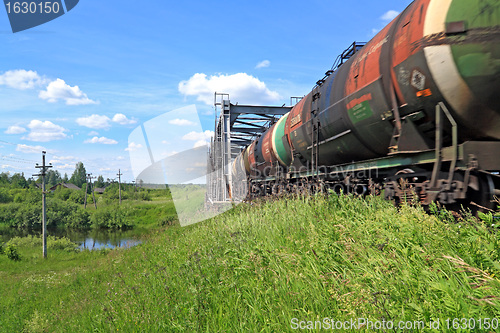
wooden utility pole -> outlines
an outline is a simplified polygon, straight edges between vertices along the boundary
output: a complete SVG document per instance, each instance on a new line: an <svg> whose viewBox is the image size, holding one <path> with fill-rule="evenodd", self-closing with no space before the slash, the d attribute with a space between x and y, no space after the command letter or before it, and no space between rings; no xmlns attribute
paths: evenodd
<svg viewBox="0 0 500 333"><path fill-rule="evenodd" d="M84 203L84 207L86 210L87 200L87 195L88 185L88 181L91 176L91 174L87 174L86 177L86 185L85 190Z"/></svg>
<svg viewBox="0 0 500 333"><path fill-rule="evenodd" d="M121 197L121 174L122 176L121 171L119 168L119 173L117 174L119 179L119 204L121 205L122 200Z"/></svg>
<svg viewBox="0 0 500 333"><path fill-rule="evenodd" d="M46 197L45 178L47 170L53 166L51 165L47 166L45 163L45 156L46 152L42 150L42 166L39 166L37 162L35 168L41 169L40 173L34 176L42 176L42 227L43 249L43 258L47 258L47 241L46 218Z"/></svg>
<svg viewBox="0 0 500 333"><path fill-rule="evenodd" d="M97 206L95 196L95 184L92 184L92 179L96 179L98 177L93 177L89 176L89 179L91 184L91 188L93 196L94 205L96 210L97 210Z"/></svg>

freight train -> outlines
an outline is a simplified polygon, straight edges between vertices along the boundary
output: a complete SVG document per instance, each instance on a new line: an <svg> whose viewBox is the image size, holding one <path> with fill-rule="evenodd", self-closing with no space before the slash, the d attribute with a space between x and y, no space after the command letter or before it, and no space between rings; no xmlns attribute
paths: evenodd
<svg viewBox="0 0 500 333"><path fill-rule="evenodd" d="M435 200L450 206L473 202L477 207L494 208L493 198L500 193L500 0L415 0L396 18L365 45L355 43L343 53L340 63L331 68L305 97L239 154L233 163L232 194L245 193L255 196L287 192L332 190L336 192L352 192L362 195L383 193L385 198L397 201L412 199L427 204Z"/></svg>

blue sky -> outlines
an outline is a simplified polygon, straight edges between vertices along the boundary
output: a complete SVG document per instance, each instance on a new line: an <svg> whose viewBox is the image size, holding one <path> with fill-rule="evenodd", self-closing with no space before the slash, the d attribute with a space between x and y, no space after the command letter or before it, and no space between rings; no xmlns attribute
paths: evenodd
<svg viewBox="0 0 500 333"><path fill-rule="evenodd" d="M42 148L48 150L47 158L57 170L70 176L77 161L83 161L88 172L113 179L121 168L125 182L133 179L129 153L137 147L129 146L129 135L140 125L169 111L194 104L200 115L202 128L189 126L182 118L172 122L188 132L184 136L168 138L169 133L163 133L166 155L199 144L213 129L213 90L230 93L232 102L247 104L289 105L290 96L302 96L308 93L314 84L331 66L336 57L353 41L367 41L412 1L328 1L324 0L302 1L134 1L130 0L114 1L81 0L74 9L61 17L38 27L13 34L4 8L0 8L0 40L3 46L0 58L0 172L23 172L28 176L37 172L33 164L40 161Z"/></svg>

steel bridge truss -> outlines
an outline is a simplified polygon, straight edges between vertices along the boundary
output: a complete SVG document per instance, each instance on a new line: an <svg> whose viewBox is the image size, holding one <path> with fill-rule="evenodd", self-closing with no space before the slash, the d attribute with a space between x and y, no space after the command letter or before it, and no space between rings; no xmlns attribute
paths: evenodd
<svg viewBox="0 0 500 333"><path fill-rule="evenodd" d="M264 132L282 116L290 111L292 107L259 106L231 104L228 94L215 93L214 97L215 117L215 124L214 137L212 138L207 158L207 203L213 204L220 203L227 203L232 201L231 190L232 163L237 156L249 145L257 138L261 136Z"/></svg>

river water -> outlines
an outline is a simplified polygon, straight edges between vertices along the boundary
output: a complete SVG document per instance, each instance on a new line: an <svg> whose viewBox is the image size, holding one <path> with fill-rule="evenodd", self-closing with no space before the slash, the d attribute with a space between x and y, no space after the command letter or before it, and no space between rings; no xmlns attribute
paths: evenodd
<svg viewBox="0 0 500 333"><path fill-rule="evenodd" d="M124 248L132 247L142 243L141 238L147 231L136 228L131 230L121 231L123 230L89 230L85 231L77 230L58 230L48 230L48 236L65 237L78 244L81 250L98 250L106 248L111 249L119 247ZM26 230L8 229L0 231L0 243L6 242L12 238L17 236L21 237L29 235L37 236L41 235L41 230Z"/></svg>

